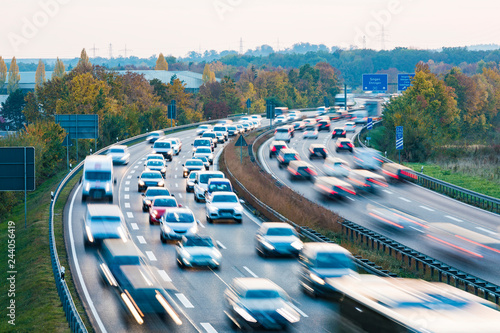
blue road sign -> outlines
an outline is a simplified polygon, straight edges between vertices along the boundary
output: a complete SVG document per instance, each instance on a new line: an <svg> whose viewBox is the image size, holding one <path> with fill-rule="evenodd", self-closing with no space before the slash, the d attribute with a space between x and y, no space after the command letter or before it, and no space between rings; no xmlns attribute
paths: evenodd
<svg viewBox="0 0 500 333"><path fill-rule="evenodd" d="M388 83L388 75L386 74L363 74L362 77L363 91L387 91Z"/></svg>
<svg viewBox="0 0 500 333"><path fill-rule="evenodd" d="M370 130L373 128L373 121L371 117L368 117L367 120L367 129Z"/></svg>
<svg viewBox="0 0 500 333"><path fill-rule="evenodd" d="M409 87L411 86L411 80L414 78L415 74L416 73L412 73L410 74L407 73L403 74L398 74L398 91L404 91Z"/></svg>
<svg viewBox="0 0 500 333"><path fill-rule="evenodd" d="M403 148L403 126L397 126L396 129L396 149L398 150L402 150Z"/></svg>
<svg viewBox="0 0 500 333"><path fill-rule="evenodd" d="M249 99L247 99L246 103L247 109L250 109L251 105L251 100Z"/></svg>

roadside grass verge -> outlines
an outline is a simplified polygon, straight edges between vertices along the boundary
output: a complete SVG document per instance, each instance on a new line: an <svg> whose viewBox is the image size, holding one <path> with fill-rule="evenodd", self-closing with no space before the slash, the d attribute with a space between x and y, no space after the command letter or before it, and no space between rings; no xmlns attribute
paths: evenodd
<svg viewBox="0 0 500 333"><path fill-rule="evenodd" d="M55 190L59 182L65 176L66 170L47 180L33 192L28 192L27 199L27 228L24 227L24 201L18 205L6 216L2 217L0 225L0 241L2 245L2 250L4 263L0 275L3 287L0 295L0 301L2 312L2 320L0 320L0 332L70 332L62 306L55 285L49 249L49 216L50 192ZM8 221L15 221L15 271L17 271L15 285L15 297L9 297L8 293L9 285L7 279L8 271L12 270L8 265L8 250L7 246L8 234L7 230ZM15 326L8 324L7 307L11 299L15 299Z"/></svg>

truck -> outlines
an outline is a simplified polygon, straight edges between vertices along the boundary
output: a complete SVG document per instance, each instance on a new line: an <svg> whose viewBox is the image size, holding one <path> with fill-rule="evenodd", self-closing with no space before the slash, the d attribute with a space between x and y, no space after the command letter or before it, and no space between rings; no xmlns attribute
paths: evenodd
<svg viewBox="0 0 500 333"><path fill-rule="evenodd" d="M383 101L381 100L367 100L365 103L365 109L367 112L367 117L370 117L375 120L376 119L380 118L382 114L382 105Z"/></svg>

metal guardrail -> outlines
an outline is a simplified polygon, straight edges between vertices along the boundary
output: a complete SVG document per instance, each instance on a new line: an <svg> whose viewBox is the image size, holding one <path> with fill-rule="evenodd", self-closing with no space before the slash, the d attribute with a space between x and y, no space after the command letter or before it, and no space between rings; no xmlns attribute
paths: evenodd
<svg viewBox="0 0 500 333"><path fill-rule="evenodd" d="M419 185L445 195L449 197L474 206L500 215L500 199L492 197L457 186L429 176L419 172L414 171L418 178L413 182ZM360 146L366 147L362 141L361 142L360 134L367 130L365 125L361 130L361 131L355 134L355 136ZM393 161L385 157L381 158L386 162L393 162ZM381 123L381 120L372 124L375 126Z"/></svg>
<svg viewBox="0 0 500 333"><path fill-rule="evenodd" d="M499 305L500 295L500 287L477 277L454 268L440 261L430 257L348 220L345 220L341 223L344 234L352 241L357 241L365 244L373 250L382 250L392 256L394 251L396 258L399 254L403 263L407 258L407 263L410 268L414 265L416 271L422 270L424 274L429 270L432 279L436 273L438 281L453 284L457 287L463 287L464 290L469 291L471 287L477 296L481 290L485 299L494 298L495 303ZM227 170L234 183L262 209L266 210L273 215L297 228L302 235L314 241L333 242L324 236L309 228L300 227L262 202L247 190L232 174L228 168ZM382 276L388 276L395 277L396 275L365 259L357 256L356 264L371 273ZM257 137L254 142L256 142L271 131L264 132ZM253 145L249 145L249 153L252 158L254 154ZM253 158L257 163L260 169L263 170L258 159Z"/></svg>
<svg viewBox="0 0 500 333"><path fill-rule="evenodd" d="M62 268L57 251L54 229L54 207L61 192L68 183L83 167L84 161L82 161L72 170L71 170L59 184L52 199L50 204L49 225L50 232L49 235L49 245L52 267L57 290L71 331L77 333L84 333L88 331L84 324L82 319L76 308L75 304L65 280L65 269ZM164 133L195 127L202 124L208 124L220 121L217 119L208 121L163 129ZM146 133L134 137L128 138L113 144L124 144L131 143L145 139L150 133ZM108 150L109 145L94 153L94 155L98 155L102 154Z"/></svg>

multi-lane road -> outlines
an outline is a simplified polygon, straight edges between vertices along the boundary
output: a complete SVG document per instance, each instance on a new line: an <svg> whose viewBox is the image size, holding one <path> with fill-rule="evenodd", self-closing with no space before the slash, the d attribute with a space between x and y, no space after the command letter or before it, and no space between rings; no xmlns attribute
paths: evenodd
<svg viewBox="0 0 500 333"><path fill-rule="evenodd" d="M242 224L221 223L209 224L205 221L205 203L195 203L192 193L185 192L186 179L182 178L182 163L191 156L191 144L195 138L195 130L189 130L171 135L182 139L183 147L181 153L168 163L166 185L182 205L191 208L200 222L199 232L213 237L218 243L223 255L222 267L217 271L198 269L180 270L176 264L174 243L163 244L160 240L159 225L149 225L147 213L142 212L141 201L142 197L137 190L137 176L142 172L145 156L151 152L150 144L144 142L130 147L131 159L127 166L115 166L116 185L115 200L123 212L132 238L151 264L159 269L161 278L181 314L183 325L177 326L168 319L147 315L144 325L138 325L124 308L118 296L103 282L98 270L98 261L95 251L84 250L82 220L87 206L81 202L81 187L75 188L68 202L65 213L65 237L71 264L71 270L87 312L97 332L154 332L158 331L193 332L230 332L231 327L224 313L222 297L225 289L233 278L244 276L266 277L283 287L291 297L303 319L291 331L304 332L339 332L352 330L339 315L335 304L321 299L312 299L300 290L298 280L299 263L293 258L265 259L258 256L255 251L254 236L260 222L246 211ZM500 223L499 217L457 202L410 184L392 185L380 195L359 195L340 202L321 200L322 204L354 222L365 225L420 251L495 283L499 283L498 266L465 260L462 256L445 254L442 249L423 242L418 236L394 233L375 224L366 217L366 204L371 203L396 208L428 221L444 221L474 228L480 232L494 232ZM267 158L267 143L263 148L263 162L269 166L270 171L284 183L313 200L319 201L309 182L289 182L285 170L279 170L275 161ZM326 144L331 154L335 154L332 140L327 132L321 132L318 140L302 141L300 133L292 139L291 146L301 153L302 158L306 159L307 148L313 141ZM320 161L312 161L321 171ZM216 154L222 150L224 145L219 145ZM349 154L343 154L345 159L350 160Z"/></svg>

